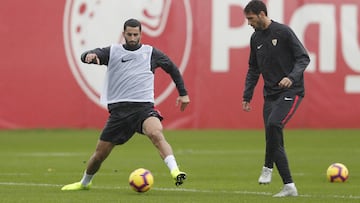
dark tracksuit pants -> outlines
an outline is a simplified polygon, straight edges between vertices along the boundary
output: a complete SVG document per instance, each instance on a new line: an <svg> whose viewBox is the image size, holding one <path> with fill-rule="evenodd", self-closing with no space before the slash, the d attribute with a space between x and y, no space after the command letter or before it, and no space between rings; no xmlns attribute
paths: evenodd
<svg viewBox="0 0 360 203"><path fill-rule="evenodd" d="M283 92L282 94L265 98L263 110L263 117L265 126L266 150L265 158L265 162L264 166L269 168L273 168L273 164L275 163L284 184L291 183L293 182L284 145L283 130L286 123L288 122L295 112L302 100L302 97L290 92Z"/></svg>

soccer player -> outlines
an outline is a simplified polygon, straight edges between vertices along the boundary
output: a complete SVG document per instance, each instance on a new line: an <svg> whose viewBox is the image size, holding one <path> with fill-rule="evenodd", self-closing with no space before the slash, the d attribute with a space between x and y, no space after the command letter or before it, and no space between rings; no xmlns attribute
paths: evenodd
<svg viewBox="0 0 360 203"><path fill-rule="evenodd" d="M106 65L107 69L104 89L101 96L101 102L107 104L108 110L110 115L97 143L96 149L89 161L86 169L80 182L76 182L62 187L61 190L84 190L90 188L95 174L116 145L120 145L126 143L136 132L146 135L157 149L161 157L169 169L171 175L175 182L176 186L182 185L186 177L186 173L180 171L173 153L172 148L163 135L163 127L160 120L164 119L154 107L154 75L156 67L161 67L165 72L169 74L176 85L179 95L176 101L180 106L180 110L184 111L190 101L183 79L176 65L163 53L159 50L149 45L141 44L141 23L135 19L129 19L124 24L123 36L126 42L125 44L116 44L103 48L99 48L84 52L81 57L82 62L90 64Z"/></svg>
<svg viewBox="0 0 360 203"><path fill-rule="evenodd" d="M264 81L263 94L264 94L263 117L265 128L266 145L265 160L259 180L259 184L267 184L271 182L273 168L274 162L284 183L283 189L273 197L297 196L298 193L292 178L284 146L283 133L283 128L289 120L294 114L304 96L304 78L303 74L310 61L307 51L292 30L287 26L271 20L267 15L267 9L265 4L259 0L251 0L244 9L244 13L250 26L252 26L255 30L251 37L250 46L249 67L247 72L242 105L243 110L247 112L251 110L250 102L253 96L254 89L261 74Z"/></svg>

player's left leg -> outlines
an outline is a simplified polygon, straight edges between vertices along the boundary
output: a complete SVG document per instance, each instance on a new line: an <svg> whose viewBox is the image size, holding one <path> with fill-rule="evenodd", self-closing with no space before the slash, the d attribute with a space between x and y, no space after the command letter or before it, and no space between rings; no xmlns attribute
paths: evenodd
<svg viewBox="0 0 360 203"><path fill-rule="evenodd" d="M151 116L153 117L148 117L143 123L142 130L143 128L143 133L149 137L153 144L158 150L161 157L164 161L168 167L171 173L171 174L175 181L175 184L178 186L182 184L186 178L186 173L180 171L173 153L172 147L170 145L166 140L163 134L163 128L160 119L156 117Z"/></svg>
<svg viewBox="0 0 360 203"><path fill-rule="evenodd" d="M294 114L300 103L302 98L296 95L285 94L278 98L276 105L273 110L267 124L271 135L270 144L272 149L274 150L273 159L275 163L284 184L284 189L273 197L298 196L297 190L293 181L291 174L287 157L284 146L283 131L284 127L286 124Z"/></svg>

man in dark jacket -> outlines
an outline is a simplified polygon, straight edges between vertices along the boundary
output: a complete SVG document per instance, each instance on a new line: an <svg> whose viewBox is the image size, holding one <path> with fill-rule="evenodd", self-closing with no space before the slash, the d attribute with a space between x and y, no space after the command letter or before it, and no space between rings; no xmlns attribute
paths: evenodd
<svg viewBox="0 0 360 203"><path fill-rule="evenodd" d="M254 89L261 74L264 81L264 87L263 92L264 96L263 117L265 127L266 147L265 162L259 180L259 184L267 184L271 182L272 173L274 162L278 170L284 184L283 190L273 197L297 196L298 193L292 178L284 146L283 133L283 129L285 125L294 114L304 96L304 78L303 74L310 61L307 51L292 30L286 25L275 22L268 17L266 5L261 0L251 0L245 8L244 12L250 26L252 26L255 30L251 37L250 46L249 68L247 73L243 98L242 107L244 111L251 111L250 102L253 96Z"/></svg>

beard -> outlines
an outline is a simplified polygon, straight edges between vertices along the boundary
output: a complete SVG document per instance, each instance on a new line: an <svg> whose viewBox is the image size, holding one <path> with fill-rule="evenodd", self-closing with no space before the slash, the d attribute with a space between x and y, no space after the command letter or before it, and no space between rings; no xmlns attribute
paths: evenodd
<svg viewBox="0 0 360 203"><path fill-rule="evenodd" d="M258 31L266 29L266 25L265 21L258 21L258 23L254 26L253 26L256 31Z"/></svg>
<svg viewBox="0 0 360 203"><path fill-rule="evenodd" d="M126 39L126 45L130 47L137 47L139 44L139 40L135 41L127 41Z"/></svg>
<svg viewBox="0 0 360 203"><path fill-rule="evenodd" d="M125 42L125 47L127 50L131 50L132 51L136 50L141 46L140 41L140 39L136 41L131 41L125 40L126 44Z"/></svg>

